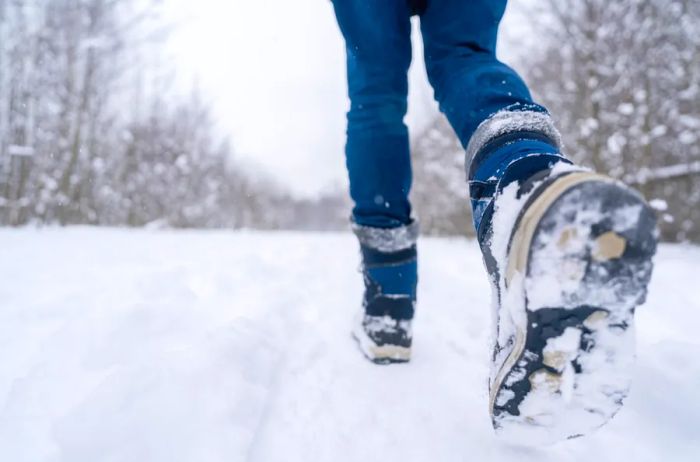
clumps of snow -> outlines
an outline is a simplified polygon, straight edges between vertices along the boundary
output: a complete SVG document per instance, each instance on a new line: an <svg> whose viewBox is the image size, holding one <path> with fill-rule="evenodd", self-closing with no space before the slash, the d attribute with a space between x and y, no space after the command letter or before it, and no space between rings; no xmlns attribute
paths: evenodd
<svg viewBox="0 0 700 462"><path fill-rule="evenodd" d="M636 204L616 209L612 217L613 221L613 228L616 232L621 233L629 230L639 223L640 215L642 214L644 206L641 204Z"/></svg>
<svg viewBox="0 0 700 462"><path fill-rule="evenodd" d="M502 190L495 200L495 207L492 219L492 234L488 243L490 250L500 269L498 285L501 289L501 299L497 296L493 297L492 307L493 319L493 343L503 346L508 345L510 339L514 336L516 325L524 327L526 323L526 315L524 311L523 293L517 289L522 286L523 275L516 274L507 291L505 289L505 271L511 234L526 198L522 197L518 198L518 182L513 182ZM499 357L493 362L491 374L492 380L503 362L511 351L508 347L499 352Z"/></svg>
<svg viewBox="0 0 700 462"><path fill-rule="evenodd" d="M500 406L502 406L506 404L512 399L515 397L515 393L512 390L504 389L499 394L496 400L496 404Z"/></svg>
<svg viewBox="0 0 700 462"><path fill-rule="evenodd" d="M591 169L578 165L564 162L558 162L553 166L551 170L550 175L552 177L558 176L565 173L580 172L590 172Z"/></svg>
<svg viewBox="0 0 700 462"><path fill-rule="evenodd" d="M405 332L408 337L412 336L411 320L398 320L393 319L389 316L363 316L364 313L360 312L358 321L356 319L356 324L363 326L366 331L372 333L383 332L392 333L401 332L399 331Z"/></svg>
<svg viewBox="0 0 700 462"><path fill-rule="evenodd" d="M529 302L529 309L534 311L542 307L561 306L576 306L580 303L579 296L583 296L589 303L596 302L597 306L607 306L618 301L620 288L613 284L601 284L595 293L575 295L586 270L586 255L591 245L590 233L594 225L602 220L602 199L588 194L578 189L569 192L558 203L558 214L547 216L545 226L553 231L547 235L540 235L537 242L532 244L541 247L537 253L538 257L530 262L530 276L526 282L526 289ZM611 212L606 212L606 219L611 220L612 229L619 235L623 235L638 224L644 206L640 203L617 208ZM600 279L605 279L606 274L599 274ZM599 271L606 271L604 267L600 267ZM551 262L558 262L555 268ZM575 221L571 222L571 217L575 217Z"/></svg>
<svg viewBox="0 0 700 462"><path fill-rule="evenodd" d="M504 188L499 195L495 198L494 211L491 224L492 230L491 240L489 244L490 251L498 263L499 268L504 269L506 265L511 236L520 212L528 196L518 197L518 190L519 186L517 182L513 182Z"/></svg>
<svg viewBox="0 0 700 462"><path fill-rule="evenodd" d="M546 358L549 355L558 355L554 362L546 365L553 367L561 372L566 364L568 364L574 359L579 347L581 338L581 330L569 327L564 330L563 334L558 337L554 337L547 340L543 353ZM566 356L561 356L563 352Z"/></svg>
<svg viewBox="0 0 700 462"><path fill-rule="evenodd" d="M579 328L567 328L560 337L549 339L543 353L549 362L554 362L560 374L552 374L544 369L533 373L530 377L532 388L519 406L520 417L506 416L501 423L499 433L510 441L530 446L550 443L563 437L581 432L591 433L618 411L620 402L628 393L631 369L634 356L634 328L617 333L609 329L601 329L591 334L584 334ZM589 351L580 350L579 345L582 335L593 335L587 340L597 346ZM577 374L572 366L575 360L582 370ZM587 371L597 371L593 375Z"/></svg>

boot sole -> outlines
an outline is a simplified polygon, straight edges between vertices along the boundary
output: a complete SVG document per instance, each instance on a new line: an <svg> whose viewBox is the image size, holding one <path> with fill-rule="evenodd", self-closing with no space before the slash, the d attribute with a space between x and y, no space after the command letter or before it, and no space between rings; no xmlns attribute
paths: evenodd
<svg viewBox="0 0 700 462"><path fill-rule="evenodd" d="M357 343L360 350L367 359L378 365L384 365L409 362L411 358L411 349L396 345L377 345L364 331L360 322L356 322L356 326L352 332L352 337Z"/></svg>
<svg viewBox="0 0 700 462"><path fill-rule="evenodd" d="M628 393L634 357L634 309L644 302L651 274L657 234L654 213L639 194L610 178L586 172L576 172L558 178L530 199L517 223L511 241L505 277L504 303L515 327L515 346L496 375L490 390L490 409L494 427L498 433L513 441L531 444L550 443L586 434L608 422L619 409Z"/></svg>

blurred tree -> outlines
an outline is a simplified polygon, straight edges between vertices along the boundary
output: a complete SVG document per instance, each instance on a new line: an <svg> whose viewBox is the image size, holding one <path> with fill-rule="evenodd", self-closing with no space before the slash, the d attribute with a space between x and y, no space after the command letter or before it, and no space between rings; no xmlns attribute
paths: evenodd
<svg viewBox="0 0 700 462"><path fill-rule="evenodd" d="M0 0L0 224L16 226L28 223L191 227L340 228L339 212L345 204L332 194L315 201L296 201L271 181L251 173L234 162L228 142L217 139L207 105L194 92L190 101L169 97L169 68L159 58L168 27L161 18L159 0Z"/></svg>
<svg viewBox="0 0 700 462"><path fill-rule="evenodd" d="M28 184L33 162L35 128L34 124L35 100L32 87L33 64L36 59L35 49L30 41L24 40L31 32L31 22L29 16L27 2L19 0L11 3L4 0L0 2L0 97L2 104L0 104L0 206L6 210L7 219L15 222L22 219L23 210L29 204Z"/></svg>
<svg viewBox="0 0 700 462"><path fill-rule="evenodd" d="M463 149L444 116L440 115L421 133L416 136L413 142L412 156L415 180L412 190L411 199L417 216L421 222L421 229L425 234L442 235L474 235L473 230L464 162L465 154Z"/></svg>

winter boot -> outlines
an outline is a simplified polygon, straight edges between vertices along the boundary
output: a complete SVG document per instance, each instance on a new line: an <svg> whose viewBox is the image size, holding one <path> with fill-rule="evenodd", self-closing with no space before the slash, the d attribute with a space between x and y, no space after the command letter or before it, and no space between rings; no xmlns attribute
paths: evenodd
<svg viewBox="0 0 700 462"><path fill-rule="evenodd" d="M417 258L416 241L418 233L417 222L409 225L390 229L374 228L353 224L353 230L359 239L362 257L362 269L365 286L363 301L363 311L356 323L353 335L365 357L378 364L386 364L410 361L412 338L411 321L414 314L416 299L417 273Z"/></svg>
<svg viewBox="0 0 700 462"><path fill-rule="evenodd" d="M497 433L514 442L549 443L586 434L608 422L619 409L628 392L634 355L634 310L645 301L658 235L653 212L639 194L618 181L571 165L558 154L559 138L547 114L532 112L503 112L482 123L467 150L474 155L470 175L478 238L494 290L494 343L490 383L490 414ZM488 165L493 156L501 161ZM517 146L527 147L520 153Z"/></svg>

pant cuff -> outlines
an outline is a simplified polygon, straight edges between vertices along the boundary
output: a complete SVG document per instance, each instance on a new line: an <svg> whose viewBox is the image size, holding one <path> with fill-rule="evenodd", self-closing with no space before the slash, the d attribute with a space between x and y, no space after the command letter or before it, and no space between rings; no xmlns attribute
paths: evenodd
<svg viewBox="0 0 700 462"><path fill-rule="evenodd" d="M495 138L514 132L527 131L540 133L551 139L557 149L561 151L562 145L562 141L560 133L556 128L552 119L547 113L532 111L515 111L506 109L496 113L481 123L472 136L466 150L466 164L467 170L476 156L486 144Z"/></svg>
<svg viewBox="0 0 700 462"><path fill-rule="evenodd" d="M361 245L366 246L379 251L388 253L401 251L410 248L416 244L419 233L419 225L417 221L411 222L413 223L395 228L378 228L365 226L352 222L352 230L359 240Z"/></svg>

